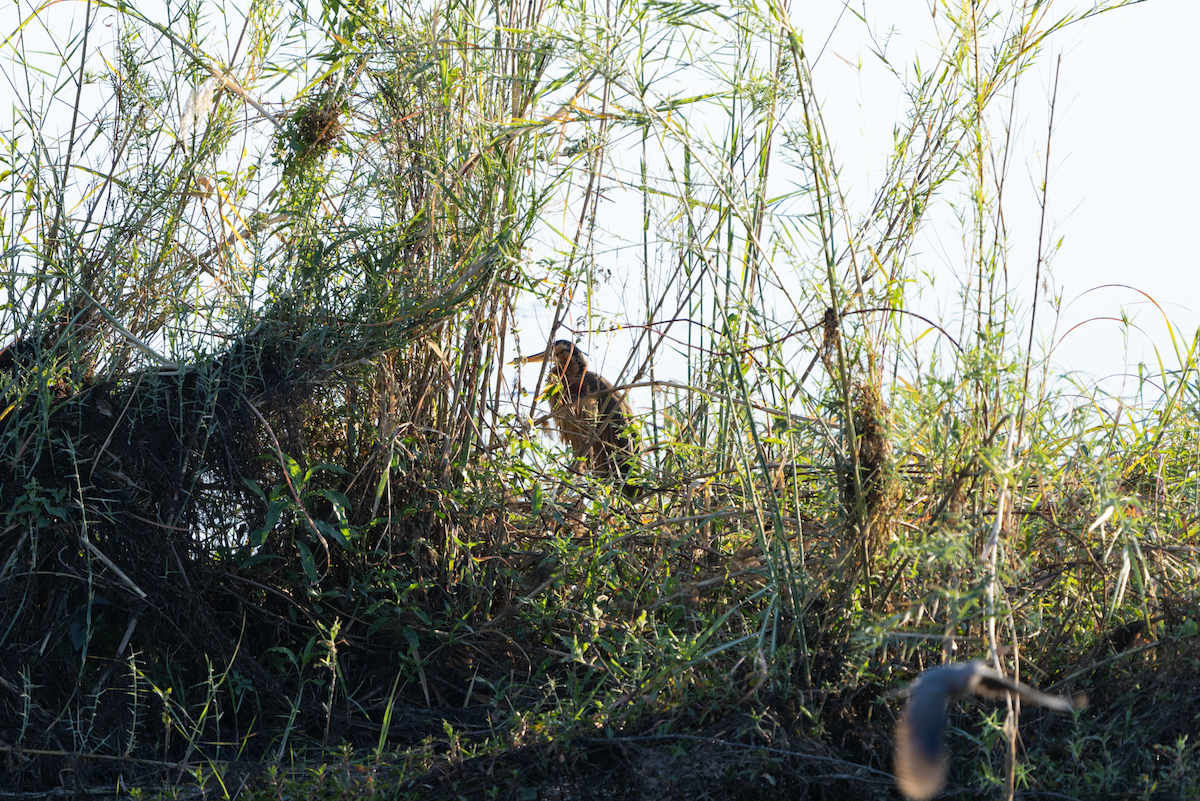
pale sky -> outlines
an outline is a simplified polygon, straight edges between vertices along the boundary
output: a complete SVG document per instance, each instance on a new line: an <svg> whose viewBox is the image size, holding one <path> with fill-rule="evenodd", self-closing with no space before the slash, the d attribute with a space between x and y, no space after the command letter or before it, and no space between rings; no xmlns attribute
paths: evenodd
<svg viewBox="0 0 1200 801"><path fill-rule="evenodd" d="M1195 335L1200 317L1200 257L1188 241L1200 216L1200 201L1194 188L1200 183L1200 162L1196 132L1198 95L1194 37L1200 23L1200 4L1186 0L1153 0L1103 16L1080 27L1072 39L1061 42L1064 80L1059 95L1065 99L1052 179L1057 230L1066 240L1054 269L1058 286L1064 287L1070 307L1064 314L1068 326L1098 316L1119 316L1122 308L1133 314L1147 335L1130 342L1129 361L1153 360L1153 349L1171 351L1170 337L1158 311L1139 294L1123 289L1094 289L1107 284L1128 284L1154 298L1188 341ZM1121 370L1124 363L1121 327L1109 322L1093 322L1069 335L1059 353L1063 363L1080 370L1104 373Z"/></svg>
<svg viewBox="0 0 1200 801"><path fill-rule="evenodd" d="M1149 0L1070 27L1053 37L1033 73L1022 78L1016 118L1026 156L1009 172L1015 186L1006 209L1016 242L1011 258L1013 285L1032 285L1038 225L1035 190L1044 170L1047 111L1056 66L1061 68L1050 158L1048 217L1050 238L1064 240L1051 265L1052 285L1064 295L1054 361L1064 371L1104 379L1106 388L1117 390L1110 378L1142 360L1153 363L1157 346L1167 367L1178 366L1163 315L1137 290L1103 286L1122 283L1147 294L1159 304L1186 341L1195 335L1200 319L1200 260L1187 238L1200 213L1200 200L1193 188L1200 180L1200 159L1195 132L1198 100L1194 37L1200 23L1200 4L1189 0ZM929 16L927 0L872 4L879 22L905 7L918 9L908 23L900 17L897 48L919 35ZM869 62L870 55L836 35L819 65L850 74L854 71L829 53ZM949 264L962 256L958 240L927 242L927 255L938 254ZM869 105L861 116L887 130L892 108ZM1140 332L1102 318L1123 316L1132 316ZM1072 4L1054 4L1055 14L1065 13ZM874 153L888 146L886 130ZM1048 310L1042 307L1038 315L1048 321Z"/></svg>

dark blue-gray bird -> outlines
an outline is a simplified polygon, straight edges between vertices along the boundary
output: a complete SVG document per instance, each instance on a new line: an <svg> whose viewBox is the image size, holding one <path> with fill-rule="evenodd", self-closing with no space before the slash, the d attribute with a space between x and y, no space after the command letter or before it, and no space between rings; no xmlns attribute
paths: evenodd
<svg viewBox="0 0 1200 801"><path fill-rule="evenodd" d="M1046 694L1007 677L981 661L947 664L924 671L910 687L904 711L895 733L895 773L900 790L909 798L920 801L931 798L944 787L948 769L947 754L943 741L948 703L972 694L995 699L1003 699L1010 693L1017 695L1023 702L1063 711L1088 705L1086 696L1066 697Z"/></svg>

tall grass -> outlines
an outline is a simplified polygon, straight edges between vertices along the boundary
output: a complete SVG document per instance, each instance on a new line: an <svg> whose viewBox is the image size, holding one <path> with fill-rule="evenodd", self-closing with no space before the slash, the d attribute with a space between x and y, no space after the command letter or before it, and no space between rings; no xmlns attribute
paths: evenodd
<svg viewBox="0 0 1200 801"><path fill-rule="evenodd" d="M199 3L167 10L91 4L51 69L25 42L51 26L49 5L32 11L4 47L24 86L5 138L2 464L5 507L1 665L14 786L49 788L68 764L83 784L136 774L147 789L216 781L227 796L239 761L270 762L272 772L240 781L268 792L488 792L472 765L499 764L516 786L653 794L631 768L614 784L589 785L588 765L695 741L731 791L786 794L815 780L884 795L893 689L942 658L993 658L1037 684L1090 688L1097 712L1083 721L1035 720L1017 760L1015 710L990 718L952 779L1009 795L1033 783L1058 793L1186 791L1194 757L1186 739L1187 698L1153 713L1133 704L1148 675L1169 685L1194 638L1194 345L1180 344L1133 404L1056 384L1038 341L1051 246L1043 220L1032 288L1009 285L1013 240L1003 214L1017 156L1008 121L1014 96L1056 31L1125 2L1058 17L1055 3L937 7L937 57L891 68L907 99L877 191L866 201L846 190L807 35L784 5L328 4L310 10L260 3L243 12ZM634 503L582 472L537 429L546 377L507 363L545 346L544 338L575 338L640 407L642 497ZM955 219L962 239L961 305L948 319L930 320L917 309L921 231ZM1134 732L1142 714L1158 719L1151 735Z"/></svg>

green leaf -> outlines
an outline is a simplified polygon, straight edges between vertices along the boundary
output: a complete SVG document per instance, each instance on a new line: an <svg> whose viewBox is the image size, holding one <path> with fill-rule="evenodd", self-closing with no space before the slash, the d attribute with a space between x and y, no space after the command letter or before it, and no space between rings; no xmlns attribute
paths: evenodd
<svg viewBox="0 0 1200 801"><path fill-rule="evenodd" d="M333 463L321 462L311 467L308 473L309 478L319 472L327 471L342 475L349 475L348 471L343 466Z"/></svg>
<svg viewBox="0 0 1200 801"><path fill-rule="evenodd" d="M269 504L265 521L263 526L251 536L250 541L251 548L258 548L262 546L265 541L267 535L272 531L278 523L283 510L289 505L287 501L275 500Z"/></svg>
<svg viewBox="0 0 1200 801"><path fill-rule="evenodd" d="M304 484L304 478L299 464L289 456L285 454L280 454L281 460L284 464L297 492L301 491Z"/></svg>
<svg viewBox="0 0 1200 801"><path fill-rule="evenodd" d="M239 564L239 569L248 569L260 563L273 559L280 559L284 558L276 554L264 553L261 553L251 556Z"/></svg>
<svg viewBox="0 0 1200 801"><path fill-rule="evenodd" d="M345 549L350 549L351 545L347 530L339 530L326 521L320 520L313 520L313 523L321 534L335 540Z"/></svg>
<svg viewBox="0 0 1200 801"><path fill-rule="evenodd" d="M258 483L247 477L243 477L243 483L258 497L265 502L267 501L266 496Z"/></svg>
<svg viewBox="0 0 1200 801"><path fill-rule="evenodd" d="M531 510L532 516L536 518L540 512L544 501L544 496L541 483L535 481L531 501Z"/></svg>
<svg viewBox="0 0 1200 801"><path fill-rule="evenodd" d="M338 508L340 514L348 513L351 508L351 504L348 498L343 493L327 489L316 490L316 494L329 500L334 506Z"/></svg>
<svg viewBox="0 0 1200 801"><path fill-rule="evenodd" d="M417 655L419 647L419 639L417 633L411 628L406 626L402 628L402 632L409 645L409 653L415 657Z"/></svg>
<svg viewBox="0 0 1200 801"><path fill-rule="evenodd" d="M310 583L315 584L319 581L319 576L317 572L312 552L304 542L296 541L296 545L300 555L302 565L306 575Z"/></svg>

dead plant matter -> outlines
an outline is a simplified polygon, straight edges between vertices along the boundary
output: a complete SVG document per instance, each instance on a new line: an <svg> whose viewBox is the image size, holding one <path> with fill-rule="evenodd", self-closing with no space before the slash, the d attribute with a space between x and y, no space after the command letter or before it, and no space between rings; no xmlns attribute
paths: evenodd
<svg viewBox="0 0 1200 801"><path fill-rule="evenodd" d="M856 478L853 471L854 460L846 460L840 468L843 506L848 519L854 522L860 537L865 537L872 553L885 541L890 530L890 519L899 494L898 485L892 463L892 445L889 435L888 410L875 383L855 383L852 398L854 431L857 436L856 442L858 474Z"/></svg>

